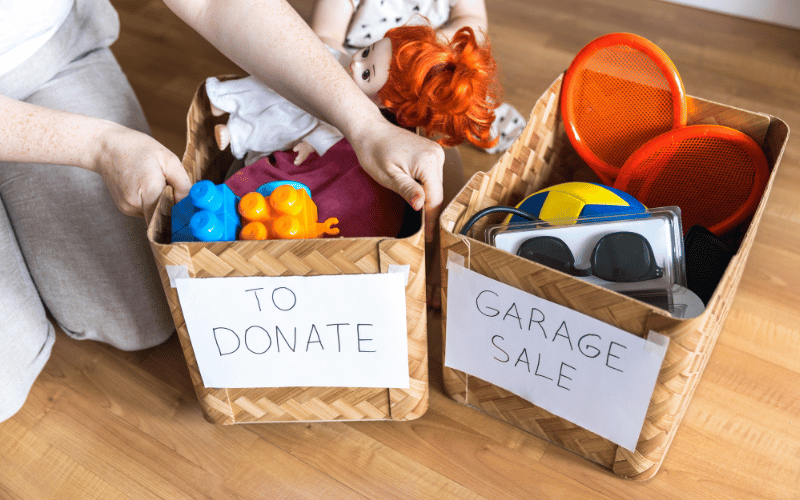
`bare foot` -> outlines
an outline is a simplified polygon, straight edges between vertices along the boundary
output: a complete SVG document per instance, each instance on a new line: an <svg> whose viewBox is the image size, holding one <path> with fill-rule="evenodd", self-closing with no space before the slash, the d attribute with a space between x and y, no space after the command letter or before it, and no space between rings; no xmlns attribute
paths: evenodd
<svg viewBox="0 0 800 500"><path fill-rule="evenodd" d="M226 112L217 107L212 104L210 104L210 109L213 116L217 117L221 116L226 113Z"/></svg>

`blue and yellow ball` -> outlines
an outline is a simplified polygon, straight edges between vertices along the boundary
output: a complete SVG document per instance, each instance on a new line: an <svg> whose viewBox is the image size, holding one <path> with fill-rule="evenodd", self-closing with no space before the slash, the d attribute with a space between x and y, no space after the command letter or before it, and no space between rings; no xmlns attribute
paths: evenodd
<svg viewBox="0 0 800 500"><path fill-rule="evenodd" d="M578 218L588 218L601 217L605 220L613 220L613 216L622 216L626 218L632 214L645 213L646 207L632 196L617 189L599 184L583 182L567 182L543 189L525 198L516 208L535 216L546 222L562 221L566 223ZM512 215L506 218L505 223L528 222L523 218L517 215Z"/></svg>

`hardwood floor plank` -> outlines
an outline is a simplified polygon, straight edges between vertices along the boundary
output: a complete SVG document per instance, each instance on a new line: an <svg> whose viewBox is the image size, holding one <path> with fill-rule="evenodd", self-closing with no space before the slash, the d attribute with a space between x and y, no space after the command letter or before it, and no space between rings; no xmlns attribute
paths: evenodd
<svg viewBox="0 0 800 500"><path fill-rule="evenodd" d="M31 434L78 461L81 466L111 484L120 486L134 498L261 498L281 492L305 498L321 498L313 492L327 491L333 498L353 498L358 496L350 489L322 474L272 445L261 440L245 426L215 426L203 420L195 400L177 399L191 411L160 412L158 401L141 401L140 390L148 392L163 403L171 400L161 391L174 392L168 384L153 381L149 373L129 363L123 354L113 349L85 350L93 344L74 341L61 334L46 375L60 374L60 380L68 389L61 400L50 409L48 417L35 424ZM285 479L292 476L292 481L274 482L275 477ZM87 383L88 373L92 374L93 383Z"/></svg>
<svg viewBox="0 0 800 500"><path fill-rule="evenodd" d="M13 419L0 425L0 482L5 490L9 490L20 498L58 499L115 500L126 500L131 498L78 463L74 459L70 453L65 453L58 449L50 442L18 424Z"/></svg>
<svg viewBox="0 0 800 500"><path fill-rule="evenodd" d="M475 410L463 407L442 406L455 411L442 414L438 409L429 410L424 417L407 425L393 426L377 423L359 424L353 428L393 449L487 498L518 499L541 498L610 498L590 488L578 488L554 470L531 470L530 465L539 461L551 445L492 417L484 416L490 426L502 427L501 443L486 437L483 432L476 432L474 424L470 426L458 424L452 417L454 413L475 422ZM520 438L516 444L509 443L508 435ZM435 394L434 401L446 396Z"/></svg>
<svg viewBox="0 0 800 500"><path fill-rule="evenodd" d="M484 497L393 449L388 447L358 431L359 424L327 423L315 424L280 424L280 430L273 426L253 426L251 430L267 441L284 450L331 477L349 486L365 497L377 500L404 499L432 500L455 499L480 499ZM413 424L403 422L381 424L401 427Z"/></svg>
<svg viewBox="0 0 800 500"><path fill-rule="evenodd" d="M283 498L316 500L321 499L361 499L366 498L344 483L337 481L324 473L304 463L293 456L260 438L247 452L242 454L232 473L224 478L224 485L229 494L224 498ZM281 432L282 424L273 426L273 431Z"/></svg>
<svg viewBox="0 0 800 500"><path fill-rule="evenodd" d="M100 365L113 366L123 360L104 351L95 351L93 360L87 362L85 350L92 344L77 342L62 336L57 343L48 368L54 367L64 374L64 383L70 390L31 431L99 476L131 493L133 498L204 498L218 486L214 474L226 475L230 470L230 461L239 457L237 447L252 444L257 439L242 429L219 429L206 423L196 409L196 401L192 402L191 419L179 424L175 423L176 411L166 412L162 408L175 408L176 400L165 397L162 389L171 390L168 386L142 382L134 376L129 378L125 376L129 370L121 369L116 376L104 377ZM142 404L135 393L149 389L155 400L161 398L161 404ZM211 447L207 441L206 430L218 436ZM227 436L222 440L217 433L226 431ZM91 373L92 383L87 383L87 373Z"/></svg>

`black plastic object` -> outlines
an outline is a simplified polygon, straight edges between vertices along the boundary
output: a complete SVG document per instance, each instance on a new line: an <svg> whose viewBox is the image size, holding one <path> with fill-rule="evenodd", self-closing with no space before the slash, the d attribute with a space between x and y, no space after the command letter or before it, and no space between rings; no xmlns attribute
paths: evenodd
<svg viewBox="0 0 800 500"><path fill-rule="evenodd" d="M535 237L525 240L519 248L517 255L575 276L586 276L593 275L604 280L614 282L637 282L663 277L663 269L656 264L652 248L646 238L635 232L622 231L607 234L600 238L592 252L590 260L591 269L577 269L574 265L574 257L568 246L560 239L550 236Z"/></svg>
<svg viewBox="0 0 800 500"><path fill-rule="evenodd" d="M629 232L617 232L605 235L600 239L594 249L590 260L593 274L607 281L620 282L637 282L662 277L664 271L656 264L652 248L646 238L637 233Z"/></svg>
<svg viewBox="0 0 800 500"><path fill-rule="evenodd" d="M574 267L574 258L570 249L563 241L558 238L550 236L543 236L526 239L520 246L516 255L555 269L568 274L587 276L591 273L579 270Z"/></svg>
<svg viewBox="0 0 800 500"><path fill-rule="evenodd" d="M684 248L687 282L687 288L696 294L707 305L735 252L732 248L706 228L695 224L689 229L684 237Z"/></svg>

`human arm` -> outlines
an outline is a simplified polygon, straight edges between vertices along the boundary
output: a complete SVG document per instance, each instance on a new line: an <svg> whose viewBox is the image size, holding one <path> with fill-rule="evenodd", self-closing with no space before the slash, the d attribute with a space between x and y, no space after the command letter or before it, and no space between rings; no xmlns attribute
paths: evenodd
<svg viewBox="0 0 800 500"><path fill-rule="evenodd" d="M424 207L429 210L440 206L442 198L441 178L444 155L441 147L429 140L399 129L385 120L377 107L366 97L297 13L283 0L263 0L255 3L238 0L165 0L168 6L181 18L241 67L291 101L339 129L352 145L362 166L376 181L398 193L419 210ZM279 27L280 36L252 36L263 31L265 26Z"/></svg>
<svg viewBox="0 0 800 500"><path fill-rule="evenodd" d="M439 37L449 41L453 36L461 27L468 26L472 28L479 43L483 43L488 27L488 23L485 0L457 0L450 12L449 18L447 23L437 29Z"/></svg>
<svg viewBox="0 0 800 500"><path fill-rule="evenodd" d="M285 0L165 0L166 4L182 19L245 71L285 98L340 130L347 137L366 136L373 123L382 118L378 109L356 86L349 76L302 19ZM260 36L266 28L275 32L275 36Z"/></svg>
<svg viewBox="0 0 800 500"><path fill-rule="evenodd" d="M355 7L352 0L317 0L314 5L310 25L312 29L323 42L330 47L344 53L344 45L347 29L355 10Z"/></svg>
<svg viewBox="0 0 800 500"><path fill-rule="evenodd" d="M0 160L25 163L39 163L77 167L93 171L101 175L118 208L127 215L144 215L149 222L163 188L168 184L172 186L177 200L186 196L190 188L190 181L178 158L159 142L147 135L109 121L78 114L58 111L18 101L5 96L0 96L0 116L5 117L0 123Z"/></svg>

